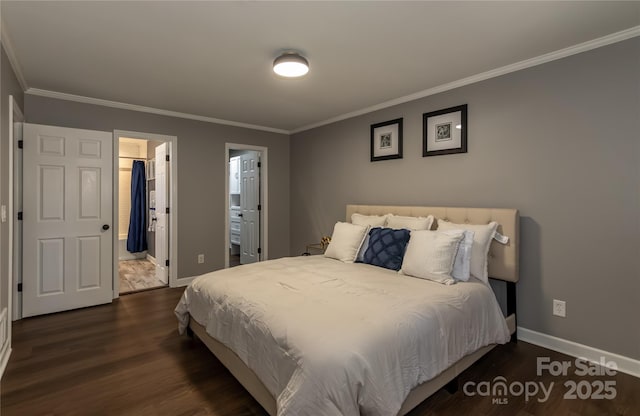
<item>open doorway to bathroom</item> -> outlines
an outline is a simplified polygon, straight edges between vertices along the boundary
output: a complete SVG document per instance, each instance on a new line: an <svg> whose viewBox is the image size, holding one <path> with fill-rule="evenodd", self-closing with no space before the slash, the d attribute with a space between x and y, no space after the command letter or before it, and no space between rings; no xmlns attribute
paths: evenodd
<svg viewBox="0 0 640 416"><path fill-rule="evenodd" d="M225 267L231 267L261 261L267 259L267 211L268 207L267 178L267 148L256 146L226 143L226 171L225 176L227 180L226 193L226 224Z"/></svg>
<svg viewBox="0 0 640 416"><path fill-rule="evenodd" d="M142 138L118 136L118 204L117 208L118 242L117 246L119 295L168 286L168 259L169 231L167 223L170 176L168 159L170 143Z"/></svg>

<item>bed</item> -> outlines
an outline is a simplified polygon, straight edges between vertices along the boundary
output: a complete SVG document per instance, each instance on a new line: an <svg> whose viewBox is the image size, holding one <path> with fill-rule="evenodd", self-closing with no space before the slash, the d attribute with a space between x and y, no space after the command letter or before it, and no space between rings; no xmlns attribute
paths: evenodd
<svg viewBox="0 0 640 416"><path fill-rule="evenodd" d="M492 292L486 284L474 281L448 286L400 275L395 272L364 264L346 264L319 256L286 258L209 273L193 281L176 308L180 331L194 332L264 408L271 415L375 414L404 415L432 394L455 379L458 375L499 343L507 342L510 334L515 338L515 284L518 279L518 243L519 218L517 210L507 209L348 205L346 214L381 215L389 213L415 217L432 215L437 219L459 223L484 224L494 221L499 224L498 232L510 238L507 244L492 243L488 255L489 276L507 283L507 317L503 317Z"/></svg>

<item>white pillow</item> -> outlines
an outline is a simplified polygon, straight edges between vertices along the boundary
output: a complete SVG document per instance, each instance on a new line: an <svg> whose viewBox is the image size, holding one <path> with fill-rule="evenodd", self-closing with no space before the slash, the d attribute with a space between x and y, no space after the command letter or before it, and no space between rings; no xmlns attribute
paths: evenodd
<svg viewBox="0 0 640 416"><path fill-rule="evenodd" d="M485 225L459 224L449 222L442 220L438 220L438 230L465 230L474 231L471 259L470 274L488 284L488 265L487 256L492 239L498 225L495 221Z"/></svg>
<svg viewBox="0 0 640 416"><path fill-rule="evenodd" d="M362 244L360 249L359 250L356 258L356 262L364 262L364 254L366 251L369 245L369 241L370 237L369 233L371 229L372 228L370 228L365 235L365 237Z"/></svg>
<svg viewBox="0 0 640 416"><path fill-rule="evenodd" d="M420 217L398 216L392 214L388 214L386 226L387 228L398 229L421 230L429 230L434 222L434 217L430 215L426 217Z"/></svg>
<svg viewBox="0 0 640 416"><path fill-rule="evenodd" d="M460 281L468 281L470 277L470 271L472 247L474 235L474 231L463 230L464 234L462 239L459 244L455 258L451 276ZM459 230L440 231L445 234L452 233L457 233Z"/></svg>
<svg viewBox="0 0 640 416"><path fill-rule="evenodd" d="M384 227L389 213L381 216L373 215L365 215L354 213L351 217L351 221L353 224L360 225L369 226L370 228L379 227ZM367 230L367 232L362 245L357 255L356 260L358 262L363 262L364 254L369 244L369 234Z"/></svg>
<svg viewBox="0 0 640 416"><path fill-rule="evenodd" d="M403 260L401 272L407 275L430 280L449 285L456 282L451 275L458 246L464 236L464 231L462 230L445 233L436 231L425 230L411 231L411 236Z"/></svg>
<svg viewBox="0 0 640 416"><path fill-rule="evenodd" d="M368 226L359 225L343 222L337 222L334 227L331 241L324 254L325 257L333 258L344 262L351 263L355 260L363 240L369 229Z"/></svg>
<svg viewBox="0 0 640 416"><path fill-rule="evenodd" d="M384 227L389 214L380 216L374 215L365 215L354 213L351 217L351 223L358 225L370 226L371 228L376 227Z"/></svg>

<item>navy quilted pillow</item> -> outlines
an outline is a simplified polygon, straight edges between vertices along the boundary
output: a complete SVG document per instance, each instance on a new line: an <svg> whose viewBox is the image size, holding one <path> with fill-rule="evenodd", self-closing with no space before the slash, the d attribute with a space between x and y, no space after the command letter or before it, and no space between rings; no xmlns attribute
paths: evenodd
<svg viewBox="0 0 640 416"><path fill-rule="evenodd" d="M377 227L370 230L369 235L369 245L364 254L363 261L365 263L397 271L401 268L406 246L410 237L410 231L405 229L399 229L381 228Z"/></svg>

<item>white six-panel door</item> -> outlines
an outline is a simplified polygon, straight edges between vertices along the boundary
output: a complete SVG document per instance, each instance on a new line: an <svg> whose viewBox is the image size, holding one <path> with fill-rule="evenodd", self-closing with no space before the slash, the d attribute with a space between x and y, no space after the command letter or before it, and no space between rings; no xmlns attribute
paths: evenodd
<svg viewBox="0 0 640 416"><path fill-rule="evenodd" d="M61 311L111 302L112 298L112 160L112 133L30 124L24 124L23 173L23 317Z"/></svg>
<svg viewBox="0 0 640 416"><path fill-rule="evenodd" d="M260 211L257 209L260 202L260 190L259 186L260 180L258 162L259 164L259 152L252 151L241 155L241 165L240 169L241 189L240 202L242 215L241 220L240 263L245 264L259 261L260 257L258 252L259 244L259 231Z"/></svg>
<svg viewBox="0 0 640 416"><path fill-rule="evenodd" d="M156 278L166 284L168 283L168 268L165 261L169 259L168 242L168 234L169 230L168 223L168 216L166 212L168 197L167 164L166 157L168 153L167 149L168 143L163 143L155 148L155 154L155 206L156 210L155 243L156 273Z"/></svg>

